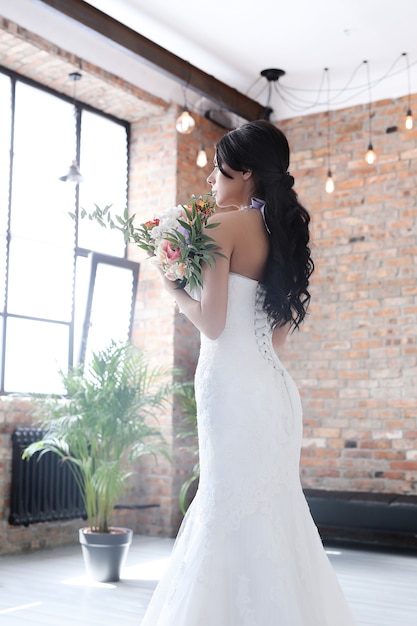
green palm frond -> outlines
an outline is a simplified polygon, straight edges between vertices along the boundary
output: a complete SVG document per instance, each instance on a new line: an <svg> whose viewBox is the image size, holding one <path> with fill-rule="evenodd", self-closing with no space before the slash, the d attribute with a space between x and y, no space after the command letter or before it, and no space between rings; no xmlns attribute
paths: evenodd
<svg viewBox="0 0 417 626"><path fill-rule="evenodd" d="M124 463L134 461L146 454L168 456L166 443L161 434L156 417L173 394L172 372L164 368L151 366L144 352L128 344L119 344L112 342L107 348L94 354L86 371L76 368L68 374L61 376L68 395L62 398L50 398L40 403L39 410L42 416L41 425L45 433L43 439L28 446L24 452L24 457L28 458L37 453L53 452L68 464L80 488L87 514L89 527L106 532L115 505L123 493L126 482L131 473L125 469Z"/></svg>

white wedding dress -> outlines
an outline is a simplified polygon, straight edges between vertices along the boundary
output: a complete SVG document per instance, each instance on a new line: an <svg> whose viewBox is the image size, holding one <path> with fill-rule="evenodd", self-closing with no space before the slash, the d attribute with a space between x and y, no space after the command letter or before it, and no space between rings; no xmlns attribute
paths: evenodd
<svg viewBox="0 0 417 626"><path fill-rule="evenodd" d="M262 290L256 281L237 274L230 274L228 307L226 327L219 338L213 341L203 336L196 377L201 475L197 494L185 518L176 542L168 568L151 601L141 626L355 626L355 621L346 603L311 516L301 488L299 476L299 462L302 432L302 411L298 390L272 348L271 330L262 307Z"/></svg>

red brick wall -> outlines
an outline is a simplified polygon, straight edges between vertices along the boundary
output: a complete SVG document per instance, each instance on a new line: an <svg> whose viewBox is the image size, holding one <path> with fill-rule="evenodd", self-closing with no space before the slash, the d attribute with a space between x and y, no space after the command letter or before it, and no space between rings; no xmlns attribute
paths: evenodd
<svg viewBox="0 0 417 626"><path fill-rule="evenodd" d="M368 142L368 111L365 105L331 113L333 146L332 165L336 191L330 195L324 191L327 170L326 153L327 115L321 114L284 121L281 126L288 136L292 149L292 170L300 197L312 214L313 254L317 266L312 281L312 303L309 317L302 331L291 338L285 350L284 359L301 390L305 412L305 441L302 459L302 478L305 486L326 489L416 494L417 458L417 190L417 129L406 131L404 125L407 103L405 98L378 102L373 107L373 144L378 158L372 167L363 160ZM398 132L387 133L386 128L398 125ZM413 96L412 109L417 109L417 97Z"/></svg>
<svg viewBox="0 0 417 626"><path fill-rule="evenodd" d="M131 171L129 191L129 205L140 221L148 219L161 210L187 201L192 194L198 195L209 190L206 179L211 169L214 153L214 144L223 132L206 120L196 117L199 130L188 136L179 135L175 129L175 121L180 111L174 106L160 117L143 120L132 125L131 154ZM141 263L135 322L134 339L136 343L144 344L158 363L169 364L182 371L184 380L192 380L199 352L199 333L177 309L169 295L162 290L157 272L146 259ZM144 460L138 485L139 501L158 502L162 508L146 510L137 516L136 528L142 532L158 534L175 534L181 521L178 500L179 489L190 473L195 461L191 444L177 437L181 426L181 413L177 402L173 404L172 411L161 418L164 434L170 444L171 463L160 461L157 466L150 460ZM206 168L198 168L195 163L201 136L205 141L209 162ZM146 257L143 252L131 246L130 257L142 260Z"/></svg>

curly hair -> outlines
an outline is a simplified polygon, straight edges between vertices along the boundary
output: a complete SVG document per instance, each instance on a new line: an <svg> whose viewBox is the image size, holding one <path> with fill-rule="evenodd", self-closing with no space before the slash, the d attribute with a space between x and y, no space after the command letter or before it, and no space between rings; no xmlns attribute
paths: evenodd
<svg viewBox="0 0 417 626"><path fill-rule="evenodd" d="M310 277L314 269L314 263L311 257L309 228L310 216L307 210L301 205L293 188L294 179L288 171L290 156L289 144L283 132L266 119L253 122L249 122L225 135L216 145L216 155L217 165L224 175L228 176L221 167L225 164L235 171L252 171L255 184L255 196L265 202L265 220L270 240L269 254L261 282L265 291L264 308L273 326L283 326L289 322L292 327L298 328L304 319L311 297L308 289Z"/></svg>

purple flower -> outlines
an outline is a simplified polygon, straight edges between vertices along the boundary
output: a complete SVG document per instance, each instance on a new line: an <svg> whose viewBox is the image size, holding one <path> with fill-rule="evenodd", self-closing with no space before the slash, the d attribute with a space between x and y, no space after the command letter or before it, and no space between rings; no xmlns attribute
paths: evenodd
<svg viewBox="0 0 417 626"><path fill-rule="evenodd" d="M185 237L186 243L188 246L190 239L190 234L188 230L184 227L180 225L179 225L177 229L176 230Z"/></svg>

